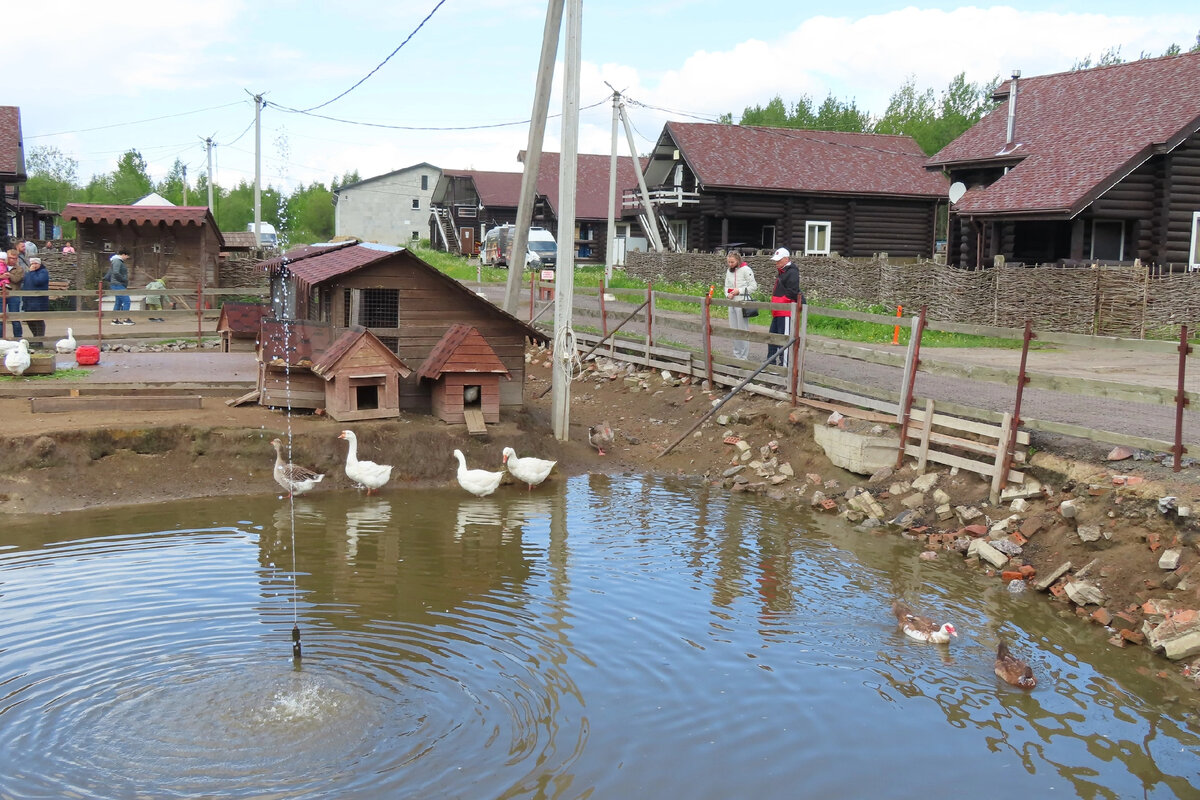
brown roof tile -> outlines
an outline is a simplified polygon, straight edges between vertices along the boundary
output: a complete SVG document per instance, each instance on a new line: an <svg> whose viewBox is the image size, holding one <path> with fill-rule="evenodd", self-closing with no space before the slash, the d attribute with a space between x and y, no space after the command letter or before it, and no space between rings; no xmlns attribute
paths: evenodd
<svg viewBox="0 0 1200 800"><path fill-rule="evenodd" d="M611 165L611 155L578 154L577 170L576 219L606 221L608 216L609 180ZM538 193L544 195L557 216L559 199L560 153L544 152L540 160L537 187ZM628 156L618 157L617 174L617 188L619 193L627 187L638 185L633 159ZM621 195L616 196L616 217L620 217Z"/></svg>
<svg viewBox="0 0 1200 800"><path fill-rule="evenodd" d="M0 106L0 182L8 183L25 181L26 175L19 108L14 106Z"/></svg>
<svg viewBox="0 0 1200 800"><path fill-rule="evenodd" d="M156 206L104 205L71 203L66 205L61 213L62 219L85 223L162 224L203 227L207 224L214 232L223 246L224 240L208 208L204 206Z"/></svg>
<svg viewBox="0 0 1200 800"><path fill-rule="evenodd" d="M269 305L264 303L226 302L222 305L216 328L218 332L227 330L236 335L242 335L237 338L252 338L258 335L262 318L269 312Z"/></svg>
<svg viewBox="0 0 1200 800"><path fill-rule="evenodd" d="M223 232L222 234L225 244L225 248L229 250L238 249L251 249L258 246L256 235L251 231L235 231L233 232Z"/></svg>
<svg viewBox="0 0 1200 800"><path fill-rule="evenodd" d="M773 128L718 124L667 122L665 133L669 135L703 188L732 188L767 191L922 197L944 197L947 187L943 176L924 170L925 156L912 137L904 136Z"/></svg>
<svg viewBox="0 0 1200 800"><path fill-rule="evenodd" d="M421 377L436 380L446 373L510 374L508 370L476 328L462 323L456 323L450 327L420 367L417 374Z"/></svg>
<svg viewBox="0 0 1200 800"><path fill-rule="evenodd" d="M444 170L443 174L456 177L470 177L474 183L481 204L487 208L504 207L516 207L519 201L522 172L506 172L467 170Z"/></svg>
<svg viewBox="0 0 1200 800"><path fill-rule="evenodd" d="M1006 152L1008 99L927 162L932 168L983 162L1016 164L991 186L971 189L955 207L959 213L1047 212L1073 215L1155 152L1171 149L1200 128L1200 52L1084 70L1020 79L1015 114L1015 147Z"/></svg>
<svg viewBox="0 0 1200 800"><path fill-rule="evenodd" d="M357 326L346 330L322 353L315 358L312 367L313 372L327 380L333 379L338 364L343 358L353 351L360 342L376 351L392 364L393 368L403 377L408 377L412 370L403 361L368 330Z"/></svg>

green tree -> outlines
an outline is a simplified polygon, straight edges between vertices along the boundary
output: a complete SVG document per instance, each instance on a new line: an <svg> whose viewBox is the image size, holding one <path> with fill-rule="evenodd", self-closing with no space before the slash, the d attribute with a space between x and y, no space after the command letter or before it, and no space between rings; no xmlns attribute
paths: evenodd
<svg viewBox="0 0 1200 800"><path fill-rule="evenodd" d="M117 167L111 177L111 190L118 203L125 204L131 203L153 191L153 183L148 174L145 160L136 149L129 149L118 160Z"/></svg>
<svg viewBox="0 0 1200 800"><path fill-rule="evenodd" d="M804 95L789 108L780 96L775 96L764 106L745 107L739 121L740 125L770 127L867 132L873 127L869 113L859 110L854 101L843 101L829 94L819 107L814 107L811 97ZM732 122L732 113L720 117L721 122Z"/></svg>
<svg viewBox="0 0 1200 800"><path fill-rule="evenodd" d="M51 146L34 146L26 157L26 169L28 178L22 189L22 196L26 201L36 203L59 213L66 204L82 197L82 190L78 183L78 161L62 152L59 148Z"/></svg>
<svg viewBox="0 0 1200 800"><path fill-rule="evenodd" d="M189 186L186 204L184 198L184 188L186 184L186 167L180 159L176 158L172 166L163 180L158 183L155 189L159 194L169 201L177 205L204 205L207 200L206 194L198 200L196 194Z"/></svg>
<svg viewBox="0 0 1200 800"><path fill-rule="evenodd" d="M287 197L284 213L290 244L296 244L302 242L327 241L334 235L334 208L332 200L332 191L321 182L314 182L308 186L300 185Z"/></svg>
<svg viewBox="0 0 1200 800"><path fill-rule="evenodd" d="M829 94L817 112L814 127L820 130L827 130L851 132L872 132L874 125L869 113L858 109L854 101L842 101Z"/></svg>

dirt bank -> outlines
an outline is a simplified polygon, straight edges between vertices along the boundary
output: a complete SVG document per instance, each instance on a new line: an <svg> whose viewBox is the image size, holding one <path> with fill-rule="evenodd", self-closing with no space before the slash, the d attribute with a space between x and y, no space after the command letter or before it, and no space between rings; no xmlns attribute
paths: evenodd
<svg viewBox="0 0 1200 800"><path fill-rule="evenodd" d="M1200 647L1200 579L1196 516L1181 516L1179 507L1200 510L1200 468L1176 474L1152 461L1103 462L1107 449L1067 440L1039 440L1028 471L1043 487L1019 505L989 506L986 481L971 473L939 471L926 487L910 467L868 479L834 467L813 439L812 427L827 424L829 412L748 395L731 400L719 413L730 417L722 427L714 418L663 458L658 456L722 396L660 373L613 370L573 384L572 441L560 444L549 433L549 363L546 353L532 349L526 388L527 410L489 427L489 437L477 438L425 415L406 415L398 421L353 423L363 454L397 467L392 486L454 483L453 448L463 449L471 466L500 467L500 449L509 444L521 454L558 459L562 474L621 469L702 476L733 491L753 492L847 519L870 535L905 535L930 558L968 558L997 580L1021 580L1030 592L1070 562L1062 578L1047 585L1047 600L1105 628L1113 646L1161 646L1179 656L1193 631ZM354 490L341 471L346 446L335 438L344 425L319 415L293 416L255 406L229 408L221 398L206 398L200 411L31 414L28 399L0 399L0 415L8 422L0 439L0 514L52 513L108 504L132 504L185 498L279 492L272 478L272 437L292 435L295 461L328 474L319 491ZM603 421L614 427L617 439L604 457L587 444L586 426ZM1173 570L1159 566L1164 552L1179 548L1179 565ZM1162 665L1192 673L1194 654ZM1075 515L1064 517L1059 505L1071 499Z"/></svg>

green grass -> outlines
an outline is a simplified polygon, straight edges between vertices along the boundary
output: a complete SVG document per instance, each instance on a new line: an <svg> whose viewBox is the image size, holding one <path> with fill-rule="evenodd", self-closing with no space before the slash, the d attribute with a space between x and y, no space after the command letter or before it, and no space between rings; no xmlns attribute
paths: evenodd
<svg viewBox="0 0 1200 800"><path fill-rule="evenodd" d="M78 367L57 369L53 374L29 374L21 376L8 375L6 376L0 376L9 381L24 380L69 380L81 378L89 374L89 370Z"/></svg>
<svg viewBox="0 0 1200 800"><path fill-rule="evenodd" d="M465 282L476 281L478 274L477 266L470 264L466 257L442 251L425 248L417 247L409 249L412 253L440 271L458 280ZM482 267L482 275L484 283L505 283L508 278L508 270L496 267Z"/></svg>

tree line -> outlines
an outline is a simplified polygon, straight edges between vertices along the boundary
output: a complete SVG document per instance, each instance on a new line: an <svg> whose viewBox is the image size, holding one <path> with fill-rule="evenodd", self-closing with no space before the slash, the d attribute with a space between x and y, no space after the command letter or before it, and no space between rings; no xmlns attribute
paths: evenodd
<svg viewBox="0 0 1200 800"><path fill-rule="evenodd" d="M27 181L21 189L22 199L59 213L69 202L126 206L153 192L178 205L207 206L208 177L202 173L195 181L186 180L185 164L177 158L163 180L155 181L149 176L145 159L136 149L129 149L119 157L112 171L95 175L85 183L79 180L77 161L54 146L39 146L31 149L26 158ZM261 221L272 224L292 244L330 240L334 234L333 192L338 188L361 180L356 169L326 183L319 181L300 185L287 194L270 185L263 187L260 194ZM254 183L243 180L231 187L213 184L213 214L219 229L226 232L243 231L253 221ZM63 220L63 236L73 237L73 223Z"/></svg>

